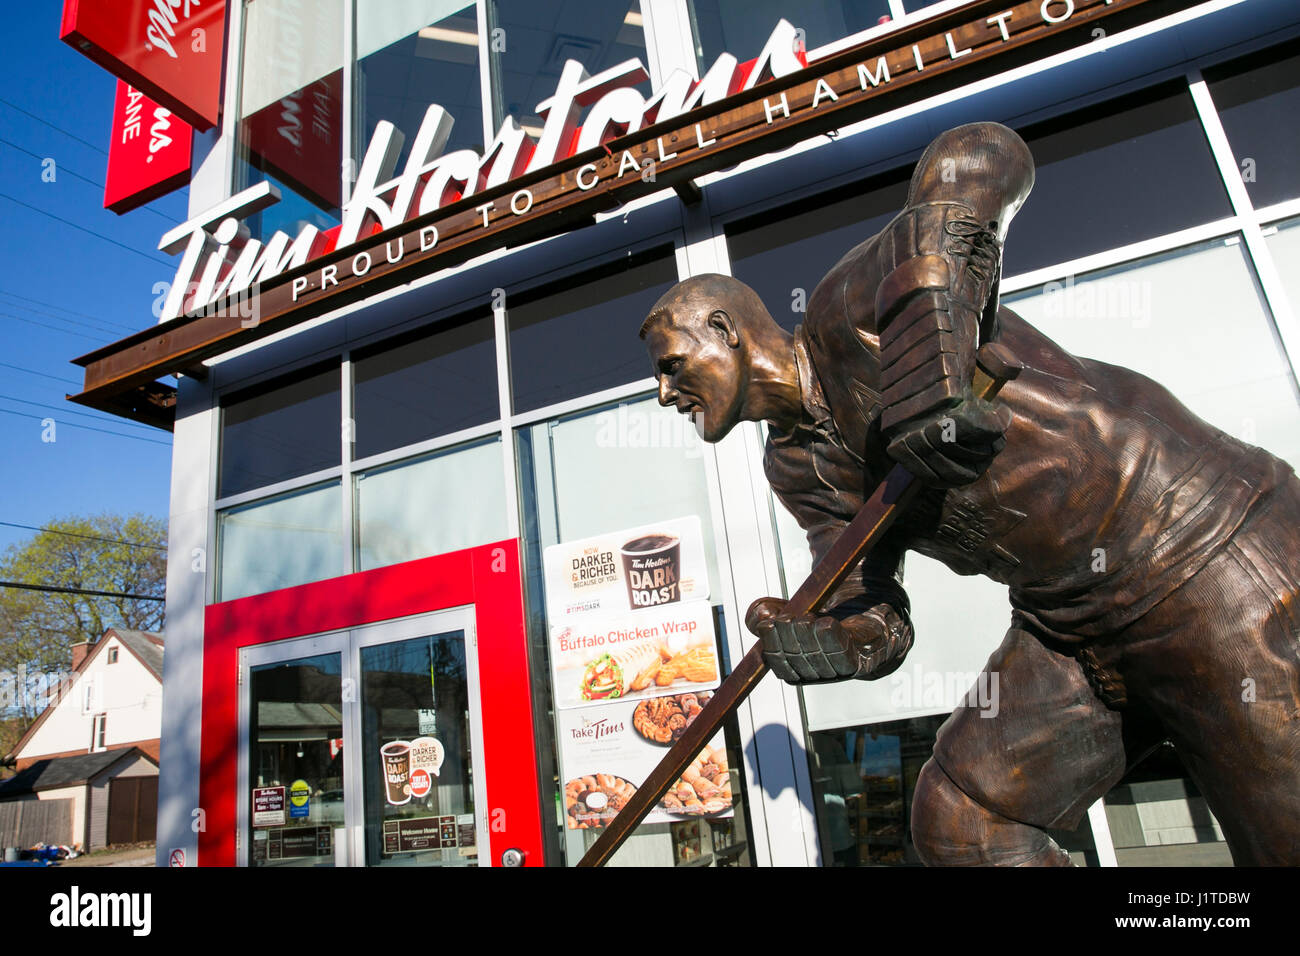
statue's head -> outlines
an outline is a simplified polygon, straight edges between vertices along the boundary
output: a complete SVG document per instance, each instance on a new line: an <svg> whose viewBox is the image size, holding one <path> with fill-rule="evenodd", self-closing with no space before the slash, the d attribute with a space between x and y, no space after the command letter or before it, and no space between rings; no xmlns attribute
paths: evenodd
<svg viewBox="0 0 1300 956"><path fill-rule="evenodd" d="M740 421L752 419L754 405L750 394L755 385L753 375L756 364L762 364L767 350L780 347L785 336L752 288L731 277L707 273L679 282L655 304L639 331L646 343L659 386L659 403L664 406L675 406L682 414L688 414L704 441L719 442Z"/></svg>

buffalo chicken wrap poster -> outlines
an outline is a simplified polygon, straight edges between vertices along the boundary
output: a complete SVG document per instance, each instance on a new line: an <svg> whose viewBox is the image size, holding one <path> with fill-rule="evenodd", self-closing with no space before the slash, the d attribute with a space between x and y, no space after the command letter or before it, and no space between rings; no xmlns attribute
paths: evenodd
<svg viewBox="0 0 1300 956"><path fill-rule="evenodd" d="M611 821L707 702L722 679L699 519L693 516L554 545L544 552L553 688L558 727L566 825L571 829L598 829ZM703 815L722 817L732 814L732 778L721 733L697 757L645 820L663 822Z"/></svg>

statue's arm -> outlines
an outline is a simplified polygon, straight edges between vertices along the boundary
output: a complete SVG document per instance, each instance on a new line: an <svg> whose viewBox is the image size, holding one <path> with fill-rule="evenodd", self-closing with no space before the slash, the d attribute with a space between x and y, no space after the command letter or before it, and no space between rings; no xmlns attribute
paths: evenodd
<svg viewBox="0 0 1300 956"><path fill-rule="evenodd" d="M1011 219L1026 199L1034 181L1033 161L1026 145L1014 131L994 123L976 123L942 133L927 149L914 172L905 209L880 235L876 243L880 281L874 292L874 316L880 347L882 405L881 426L890 456L929 484L947 487L974 482L1001 448L1010 413L972 396L970 385L977 347L994 332L1003 245Z"/></svg>
<svg viewBox="0 0 1300 956"><path fill-rule="evenodd" d="M831 597L827 609L819 614L793 615L785 613L785 601L767 597L752 604L746 616L747 627L763 642L765 660L781 679L791 683L829 682L853 678L871 680L891 674L902 662L913 642L909 600L901 582L902 553L888 537L871 550ZM807 533L815 565L849 523L836 514L825 491L817 489L814 479L807 487L784 491L774 482L774 491ZM769 454L769 479L772 475L772 462Z"/></svg>

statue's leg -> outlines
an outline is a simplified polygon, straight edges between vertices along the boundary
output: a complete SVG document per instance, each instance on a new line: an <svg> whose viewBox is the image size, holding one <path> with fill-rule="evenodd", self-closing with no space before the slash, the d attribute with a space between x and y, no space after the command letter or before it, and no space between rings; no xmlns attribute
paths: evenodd
<svg viewBox="0 0 1300 956"><path fill-rule="evenodd" d="M1238 865L1300 865L1300 482L1293 478L1255 508L1248 520L1206 566L1135 625L1121 660L1130 699L1140 697L1160 716L1186 768L1214 814Z"/></svg>
<svg viewBox="0 0 1300 956"><path fill-rule="evenodd" d="M1088 807L1115 784L1138 754L1148 752L1161 737L1153 722L1113 711L1099 700L1075 658L1052 649L1022 630L1012 627L962 707L958 707L938 731L933 757L919 775L913 803L912 836L920 858L931 865L1069 865L1068 856L1044 833L1045 828L1076 829Z"/></svg>

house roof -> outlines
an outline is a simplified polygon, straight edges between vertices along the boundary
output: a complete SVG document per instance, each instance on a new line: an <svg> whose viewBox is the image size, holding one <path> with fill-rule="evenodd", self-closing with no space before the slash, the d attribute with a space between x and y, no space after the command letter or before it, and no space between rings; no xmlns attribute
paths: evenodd
<svg viewBox="0 0 1300 956"><path fill-rule="evenodd" d="M111 628L104 634L105 639L110 633L117 636L141 661L161 681L164 639L161 634L136 630ZM104 642L102 637L98 644Z"/></svg>
<svg viewBox="0 0 1300 956"><path fill-rule="evenodd" d="M50 758L38 761L9 779L0 783L0 799L52 788L72 786L83 783L125 758L142 756L149 760L148 755L137 746L66 757Z"/></svg>
<svg viewBox="0 0 1300 956"><path fill-rule="evenodd" d="M114 635L145 667L161 684L164 643L164 634L137 630L109 628L101 638L91 647L89 652L72 673L79 676L107 644L109 635ZM0 758L0 763L11 763L56 707L64 701L72 700L74 694L59 694L51 704L46 707L17 742L9 753Z"/></svg>

